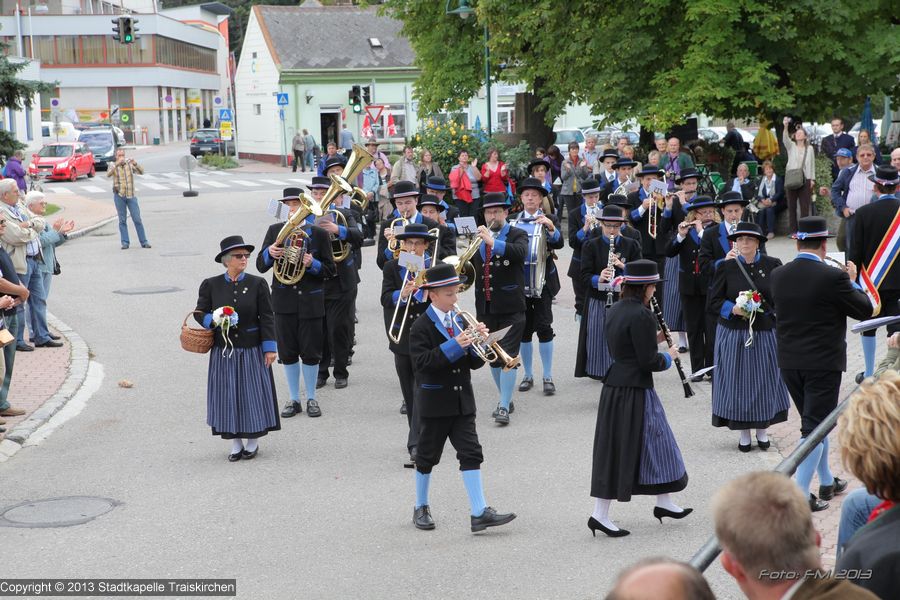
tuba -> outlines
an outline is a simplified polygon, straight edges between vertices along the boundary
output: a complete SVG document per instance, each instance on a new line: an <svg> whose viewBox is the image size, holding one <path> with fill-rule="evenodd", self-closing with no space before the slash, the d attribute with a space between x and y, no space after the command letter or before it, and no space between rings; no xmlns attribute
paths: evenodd
<svg viewBox="0 0 900 600"><path fill-rule="evenodd" d="M369 202L368 194L361 188L357 186L354 186L351 195L351 201L360 213L365 213L367 207Z"/></svg>
<svg viewBox="0 0 900 600"><path fill-rule="evenodd" d="M519 356L511 357L502 347L499 340L489 344L484 336L477 331L478 320L470 313L461 309L458 305L454 304L453 309L464 323L465 329L475 340L471 347L478 357L488 363L492 363L498 361L502 362L502 370L507 371L517 368L521 364L521 360Z"/></svg>
<svg viewBox="0 0 900 600"><path fill-rule="evenodd" d="M335 263L339 263L344 261L350 256L352 249L349 242L341 240L335 235L332 235L331 240L333 258ZM326 214L332 214L337 225L346 228L348 227L347 219L342 212L336 209L329 209Z"/></svg>

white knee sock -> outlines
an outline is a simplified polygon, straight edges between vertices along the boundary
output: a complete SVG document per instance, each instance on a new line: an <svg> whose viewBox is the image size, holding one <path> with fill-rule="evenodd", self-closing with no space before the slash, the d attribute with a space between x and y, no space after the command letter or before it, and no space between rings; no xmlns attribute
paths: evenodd
<svg viewBox="0 0 900 600"><path fill-rule="evenodd" d="M682 512L683 510L680 506L676 505L671 499L670 494L666 493L667 494L661 494L657 496L657 501L656 506L667 509L674 512Z"/></svg>
<svg viewBox="0 0 900 600"><path fill-rule="evenodd" d="M231 440L232 447L231 454L236 454L241 452L243 448L242 441L240 438L235 438Z"/></svg>
<svg viewBox="0 0 900 600"><path fill-rule="evenodd" d="M679 338L679 345L682 347L687 347L688 345L688 339L686 333L687 332L678 332Z"/></svg>
<svg viewBox="0 0 900 600"><path fill-rule="evenodd" d="M256 450L258 447L258 439L254 438L252 439L248 439L244 449L248 451L248 452L252 452Z"/></svg>
<svg viewBox="0 0 900 600"><path fill-rule="evenodd" d="M740 430L740 445L746 446L751 444L751 440L750 429Z"/></svg>
<svg viewBox="0 0 900 600"><path fill-rule="evenodd" d="M762 442L766 442L768 441L767 430L765 429L757 429L756 432L756 437L758 441Z"/></svg>
<svg viewBox="0 0 900 600"><path fill-rule="evenodd" d="M612 499L595 498L595 506L592 514L593 518L609 529L617 532L620 529L609 519L609 511Z"/></svg>

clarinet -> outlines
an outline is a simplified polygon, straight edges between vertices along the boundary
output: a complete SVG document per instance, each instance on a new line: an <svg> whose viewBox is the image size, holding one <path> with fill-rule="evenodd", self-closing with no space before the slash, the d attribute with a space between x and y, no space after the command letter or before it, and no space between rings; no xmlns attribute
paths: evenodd
<svg viewBox="0 0 900 600"><path fill-rule="evenodd" d="M674 343L668 326L665 322L664 318L658 303L655 297L651 297L650 302L650 306L656 317L660 328L664 335L669 347L674 347ZM694 393L686 377L679 357L675 356L674 361L684 389L685 398L693 397Z"/></svg>
<svg viewBox="0 0 900 600"><path fill-rule="evenodd" d="M615 259L615 235L609 237L610 247L608 257L608 262L607 266L613 268L613 273L615 273L614 261ZM606 308L608 309L614 304L612 285L612 278L610 281L610 288L607 292L606 303Z"/></svg>

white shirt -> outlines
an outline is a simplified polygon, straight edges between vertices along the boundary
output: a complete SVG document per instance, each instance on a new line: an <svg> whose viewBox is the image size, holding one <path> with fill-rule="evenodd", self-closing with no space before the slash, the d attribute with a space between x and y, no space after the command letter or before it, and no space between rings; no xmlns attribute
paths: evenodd
<svg viewBox="0 0 900 600"><path fill-rule="evenodd" d="M868 180L869 175L875 174L874 163L866 172L859 166L851 179L848 190L846 205L854 212L863 206L871 202L872 196L874 192L874 183Z"/></svg>
<svg viewBox="0 0 900 600"><path fill-rule="evenodd" d="M447 316L449 315L450 319L454 324L454 333L460 327L455 322L455 314L452 310L448 312L444 312L439 309L433 304L430 306L437 316L440 323L446 329Z"/></svg>

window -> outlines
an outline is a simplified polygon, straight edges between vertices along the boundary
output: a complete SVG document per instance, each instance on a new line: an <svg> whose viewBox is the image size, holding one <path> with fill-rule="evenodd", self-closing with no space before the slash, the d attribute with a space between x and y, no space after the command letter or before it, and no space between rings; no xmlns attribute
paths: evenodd
<svg viewBox="0 0 900 600"><path fill-rule="evenodd" d="M81 36L82 54L81 64L101 64L105 63L104 48L104 36Z"/></svg>
<svg viewBox="0 0 900 600"><path fill-rule="evenodd" d="M137 63L150 64L154 62L153 51L153 35L141 35L139 39L132 45L132 60Z"/></svg>
<svg viewBox="0 0 900 600"><path fill-rule="evenodd" d="M30 104L26 104L24 113L25 117L26 137L27 141L31 141L34 139L32 117L32 107Z"/></svg>
<svg viewBox="0 0 900 600"><path fill-rule="evenodd" d="M73 36L56 36L57 56L57 64L78 64L79 60L78 55L78 50L77 37Z"/></svg>
<svg viewBox="0 0 900 600"><path fill-rule="evenodd" d="M160 36L156 36L156 57L158 63L178 67L199 70L212 73L216 73L216 51L173 39Z"/></svg>
<svg viewBox="0 0 900 600"><path fill-rule="evenodd" d="M512 133L514 128L515 118L515 108L513 103L498 103L496 115L496 122L494 126L495 131L503 133Z"/></svg>
<svg viewBox="0 0 900 600"><path fill-rule="evenodd" d="M261 115L261 104L254 104L253 107L254 115Z"/></svg>
<svg viewBox="0 0 900 600"><path fill-rule="evenodd" d="M106 64L129 64L128 45L122 44L114 40L113 36L106 36Z"/></svg>
<svg viewBox="0 0 900 600"><path fill-rule="evenodd" d="M391 138L405 138L407 134L406 129L406 117L404 104L391 104L385 106L382 114L383 128L386 137ZM396 131L392 133L389 129L389 116L393 116L393 121Z"/></svg>
<svg viewBox="0 0 900 600"><path fill-rule="evenodd" d="M33 40L34 54L34 58L40 60L45 64L57 64L55 59L53 37L51 36L34 36Z"/></svg>

